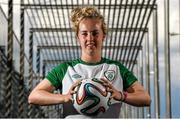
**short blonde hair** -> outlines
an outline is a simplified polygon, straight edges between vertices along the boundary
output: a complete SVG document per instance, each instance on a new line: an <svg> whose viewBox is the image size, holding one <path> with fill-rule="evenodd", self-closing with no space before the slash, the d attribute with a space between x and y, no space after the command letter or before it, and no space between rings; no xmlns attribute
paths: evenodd
<svg viewBox="0 0 180 119"><path fill-rule="evenodd" d="M85 6L87 7L83 7L81 8L79 7L72 10L70 18L71 18L72 26L73 24L73 29L76 33L76 35L78 34L79 26L79 24L81 21L82 20L85 18L97 18L101 20L102 24L102 29L104 34L107 34L107 28L106 24L104 20L104 18L96 8L89 6Z"/></svg>

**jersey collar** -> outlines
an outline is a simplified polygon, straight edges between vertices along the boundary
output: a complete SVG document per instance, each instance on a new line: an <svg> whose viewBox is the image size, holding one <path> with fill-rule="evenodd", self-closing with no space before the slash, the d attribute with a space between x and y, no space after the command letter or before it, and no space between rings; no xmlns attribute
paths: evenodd
<svg viewBox="0 0 180 119"><path fill-rule="evenodd" d="M95 63L91 63L83 61L80 57L79 59L80 63L88 65L95 65L102 64L104 62L104 58L101 57L101 61Z"/></svg>

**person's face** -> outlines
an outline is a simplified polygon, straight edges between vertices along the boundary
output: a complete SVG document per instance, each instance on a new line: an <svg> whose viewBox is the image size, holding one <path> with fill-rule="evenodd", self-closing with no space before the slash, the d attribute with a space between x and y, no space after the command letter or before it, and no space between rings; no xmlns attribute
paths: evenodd
<svg viewBox="0 0 180 119"><path fill-rule="evenodd" d="M87 55L92 55L96 53L101 53L101 50L104 38L105 38L105 35L102 30L102 24L100 20L99 19L91 18L85 18L87 19L83 19L79 24L78 38L78 40L80 44L82 51L82 53L89 54Z"/></svg>

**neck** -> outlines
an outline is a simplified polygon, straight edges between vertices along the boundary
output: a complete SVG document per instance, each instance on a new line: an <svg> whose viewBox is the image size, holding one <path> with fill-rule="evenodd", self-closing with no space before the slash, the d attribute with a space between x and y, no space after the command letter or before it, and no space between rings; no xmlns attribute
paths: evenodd
<svg viewBox="0 0 180 119"><path fill-rule="evenodd" d="M81 56L81 60L82 60L89 63L96 63L101 61L101 55L91 55L93 56L89 55L83 55Z"/></svg>

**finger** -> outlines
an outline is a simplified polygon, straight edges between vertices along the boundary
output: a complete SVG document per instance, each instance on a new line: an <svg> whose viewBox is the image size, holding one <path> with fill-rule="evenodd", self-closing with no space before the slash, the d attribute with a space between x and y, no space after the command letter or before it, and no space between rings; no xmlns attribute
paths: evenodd
<svg viewBox="0 0 180 119"><path fill-rule="evenodd" d="M77 93L77 91L73 90L71 91L70 92L71 95Z"/></svg>
<svg viewBox="0 0 180 119"><path fill-rule="evenodd" d="M77 82L72 86L75 87L81 84L81 82L79 81Z"/></svg>
<svg viewBox="0 0 180 119"><path fill-rule="evenodd" d="M112 84L108 83L108 85L111 89L112 88Z"/></svg>
<svg viewBox="0 0 180 119"><path fill-rule="evenodd" d="M71 90L73 90L82 83L81 80L79 80L73 84L71 88Z"/></svg>
<svg viewBox="0 0 180 119"><path fill-rule="evenodd" d="M110 99L114 98L114 95L112 95L109 97Z"/></svg>
<svg viewBox="0 0 180 119"><path fill-rule="evenodd" d="M109 88L107 88L107 91L112 93L113 91L113 89Z"/></svg>
<svg viewBox="0 0 180 119"><path fill-rule="evenodd" d="M110 84L109 81L107 79L103 78L100 79L102 80L104 84L107 84L111 86L111 82Z"/></svg>
<svg viewBox="0 0 180 119"><path fill-rule="evenodd" d="M108 80L104 78L101 78L102 81L106 83L108 83Z"/></svg>
<svg viewBox="0 0 180 119"><path fill-rule="evenodd" d="M74 102L74 98L72 97L69 99L73 102Z"/></svg>
<svg viewBox="0 0 180 119"><path fill-rule="evenodd" d="M72 95L76 92L72 90L71 90L70 93L70 95Z"/></svg>
<svg viewBox="0 0 180 119"><path fill-rule="evenodd" d="M113 86L109 83L104 83L103 85L109 88L113 89Z"/></svg>
<svg viewBox="0 0 180 119"><path fill-rule="evenodd" d="M81 81L83 80L78 80L75 84L75 86L77 86L81 84L82 82Z"/></svg>
<svg viewBox="0 0 180 119"><path fill-rule="evenodd" d="M115 93L111 93L110 99L111 98L115 98L116 96L116 94Z"/></svg>
<svg viewBox="0 0 180 119"><path fill-rule="evenodd" d="M104 83L101 85L103 85L107 87L109 87L108 83Z"/></svg>

